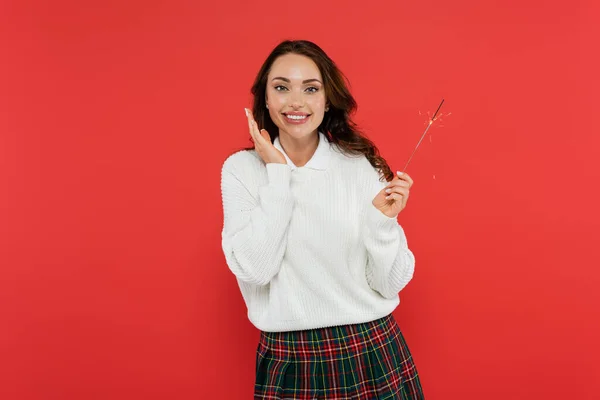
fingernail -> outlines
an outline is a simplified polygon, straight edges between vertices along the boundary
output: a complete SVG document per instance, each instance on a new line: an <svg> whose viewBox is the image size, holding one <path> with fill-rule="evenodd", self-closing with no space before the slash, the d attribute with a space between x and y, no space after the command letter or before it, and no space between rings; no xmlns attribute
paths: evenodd
<svg viewBox="0 0 600 400"><path fill-rule="evenodd" d="M246 116L249 116L249 110L246 108L244 108Z"/></svg>
<svg viewBox="0 0 600 400"><path fill-rule="evenodd" d="M403 172L397 171L398 176L402 176L403 174Z"/></svg>

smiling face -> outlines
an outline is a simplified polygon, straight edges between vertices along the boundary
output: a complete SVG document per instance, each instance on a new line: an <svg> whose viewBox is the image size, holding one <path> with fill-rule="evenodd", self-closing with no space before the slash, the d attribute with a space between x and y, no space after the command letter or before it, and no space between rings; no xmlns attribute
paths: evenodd
<svg viewBox="0 0 600 400"><path fill-rule="evenodd" d="M285 133L296 139L318 134L317 129L323 120L326 103L325 89L322 80L321 74L317 65L308 57L296 54L290 53L279 57L273 63L267 78L266 98L270 116L272 120L279 129L279 133Z"/></svg>

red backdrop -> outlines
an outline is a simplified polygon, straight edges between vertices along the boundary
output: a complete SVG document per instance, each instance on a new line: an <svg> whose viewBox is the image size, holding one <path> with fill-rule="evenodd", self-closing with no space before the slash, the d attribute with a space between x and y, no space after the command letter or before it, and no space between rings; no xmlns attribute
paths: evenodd
<svg viewBox="0 0 600 400"><path fill-rule="evenodd" d="M423 131L426 117L445 98L442 113L452 113L423 142L407 170L415 180L408 207L399 216L417 260L415 278L403 292L395 314L414 353L428 399L596 399L600 390L598 359L599 316L598 197L599 161L597 61L593 57L598 42L597 7L592 0L555 3L539 0L491 2L474 1L288 2L88 1L1 1L0 5L0 396L4 400L39 399L251 399L258 331L248 322L244 303L219 247L221 226L220 167L229 153L250 143L243 108L250 105L249 87L267 53L283 38L306 38L320 44L347 74L360 107L356 118L394 169L402 169Z"/></svg>

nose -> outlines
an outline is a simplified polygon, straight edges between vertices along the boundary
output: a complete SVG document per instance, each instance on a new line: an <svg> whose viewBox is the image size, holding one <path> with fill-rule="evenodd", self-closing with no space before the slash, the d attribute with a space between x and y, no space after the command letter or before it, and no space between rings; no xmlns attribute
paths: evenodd
<svg viewBox="0 0 600 400"><path fill-rule="evenodd" d="M301 108L302 107L304 103L304 99L303 98L302 93L298 93L294 92L291 94L290 101L290 106L295 109Z"/></svg>

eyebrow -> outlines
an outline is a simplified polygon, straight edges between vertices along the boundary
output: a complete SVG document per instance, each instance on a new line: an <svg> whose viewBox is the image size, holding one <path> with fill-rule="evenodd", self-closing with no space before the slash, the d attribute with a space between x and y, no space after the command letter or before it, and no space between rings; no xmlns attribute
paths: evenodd
<svg viewBox="0 0 600 400"><path fill-rule="evenodd" d="M323 83L319 80L314 78L312 79L303 80L302 83L304 84L312 82L318 82L322 84ZM288 78L282 77L275 77L271 80L282 80L288 83L292 83L291 82Z"/></svg>

